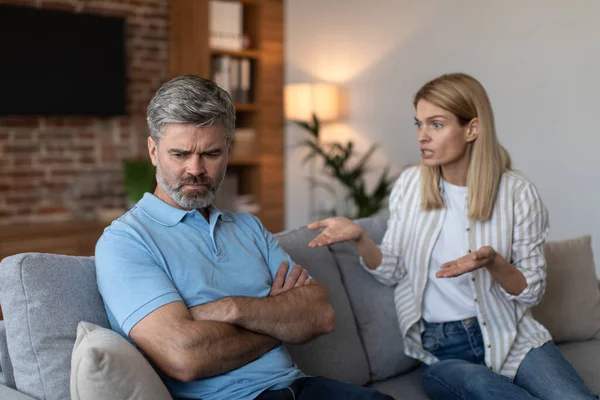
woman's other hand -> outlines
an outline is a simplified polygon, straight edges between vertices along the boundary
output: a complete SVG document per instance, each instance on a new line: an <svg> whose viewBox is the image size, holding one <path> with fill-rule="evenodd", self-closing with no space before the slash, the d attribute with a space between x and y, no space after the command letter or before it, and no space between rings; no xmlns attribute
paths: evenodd
<svg viewBox="0 0 600 400"><path fill-rule="evenodd" d="M308 225L308 229L313 230L322 229L324 230L309 243L309 247L320 247L342 242L347 241L353 241L357 242L363 238L365 231L359 226L347 218L343 217L332 217L320 221L314 222Z"/></svg>
<svg viewBox="0 0 600 400"><path fill-rule="evenodd" d="M464 256L456 260L442 264L440 271L436 273L436 278L445 278L456 277L483 267L493 266L496 258L496 251L490 246L485 246Z"/></svg>

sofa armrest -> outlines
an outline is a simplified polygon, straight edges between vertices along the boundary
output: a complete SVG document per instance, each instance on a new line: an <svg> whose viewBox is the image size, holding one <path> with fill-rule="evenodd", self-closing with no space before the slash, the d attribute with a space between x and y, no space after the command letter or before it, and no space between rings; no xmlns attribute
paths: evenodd
<svg viewBox="0 0 600 400"><path fill-rule="evenodd" d="M0 385L0 399L7 400L35 400L35 399L29 396L19 392L15 390L1 384Z"/></svg>

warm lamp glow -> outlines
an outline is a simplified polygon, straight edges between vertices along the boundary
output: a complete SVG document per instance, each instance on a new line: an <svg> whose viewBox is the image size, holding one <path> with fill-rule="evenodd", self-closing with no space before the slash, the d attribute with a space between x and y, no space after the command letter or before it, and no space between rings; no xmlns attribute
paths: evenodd
<svg viewBox="0 0 600 400"><path fill-rule="evenodd" d="M339 91L337 85L319 83L321 84L293 84L285 86L285 115L287 120L311 121L313 112L321 122L333 121L339 117Z"/></svg>

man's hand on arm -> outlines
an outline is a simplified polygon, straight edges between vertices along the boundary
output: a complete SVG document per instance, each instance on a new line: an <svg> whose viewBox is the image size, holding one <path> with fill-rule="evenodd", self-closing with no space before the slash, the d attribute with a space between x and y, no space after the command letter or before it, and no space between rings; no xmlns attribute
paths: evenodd
<svg viewBox="0 0 600 400"><path fill-rule="evenodd" d="M334 311L330 304L326 288L313 279L308 279L308 273L297 264L286 278L289 265L284 261L277 271L269 296L264 298L240 297L229 297L210 303L195 307L190 310L195 319L216 321L229 323L259 333L268 335L285 342L296 343L305 342L318 335L331 332L334 327Z"/></svg>
<svg viewBox="0 0 600 400"><path fill-rule="evenodd" d="M269 336L253 332L227 323L204 320L200 321L196 320L182 302L172 302L155 310L135 325L130 332L130 337L165 374L177 380L185 382L222 374L236 369L258 358L280 344L280 341Z"/></svg>

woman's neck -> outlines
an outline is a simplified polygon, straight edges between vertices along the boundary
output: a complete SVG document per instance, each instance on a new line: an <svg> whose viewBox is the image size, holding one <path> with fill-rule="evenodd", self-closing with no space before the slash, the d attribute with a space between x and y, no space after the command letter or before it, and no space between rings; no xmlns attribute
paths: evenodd
<svg viewBox="0 0 600 400"><path fill-rule="evenodd" d="M442 177L448 182L456 186L467 186L467 173L469 166L470 159L468 150L460 159L448 164L442 165L441 168Z"/></svg>

